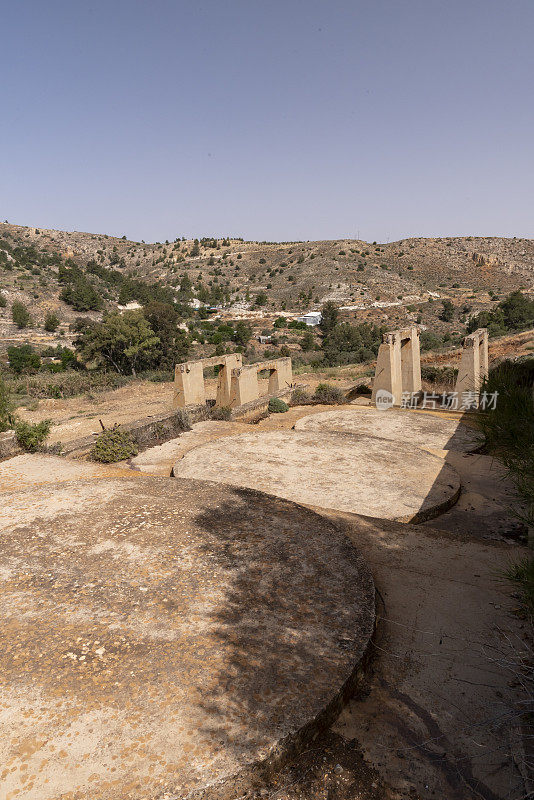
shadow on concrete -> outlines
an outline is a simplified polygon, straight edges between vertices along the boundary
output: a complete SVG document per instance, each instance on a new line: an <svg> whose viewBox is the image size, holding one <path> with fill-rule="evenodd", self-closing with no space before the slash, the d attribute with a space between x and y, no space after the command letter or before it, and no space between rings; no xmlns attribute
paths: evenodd
<svg viewBox="0 0 534 800"><path fill-rule="evenodd" d="M231 488L234 500L204 509L194 520L206 533L205 558L227 577L224 603L210 614L210 641L222 664L215 688L202 687L201 707L212 724L199 732L234 754L236 759L253 748L259 752L258 760L231 779L233 789L253 779L266 779L303 749L304 744L331 724L360 681L374 625L374 586L370 573L348 538L332 523L312 511L285 500L248 489Z"/></svg>

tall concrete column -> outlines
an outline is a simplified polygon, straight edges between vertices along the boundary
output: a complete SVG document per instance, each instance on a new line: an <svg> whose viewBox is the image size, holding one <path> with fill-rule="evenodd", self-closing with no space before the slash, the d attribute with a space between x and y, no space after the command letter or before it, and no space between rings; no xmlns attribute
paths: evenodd
<svg viewBox="0 0 534 800"><path fill-rule="evenodd" d="M257 369L255 365L232 369L230 397L230 406L233 407L243 405L259 398L259 387L257 373Z"/></svg>
<svg viewBox="0 0 534 800"><path fill-rule="evenodd" d="M292 365L291 358L287 357L287 358L276 359L275 363L275 367L270 370L268 390L268 394L274 394L290 387L292 382Z"/></svg>
<svg viewBox="0 0 534 800"><path fill-rule="evenodd" d="M175 372L173 407L185 407L191 405L204 405L206 401L203 370L203 366L201 361L195 361L176 365Z"/></svg>
<svg viewBox="0 0 534 800"><path fill-rule="evenodd" d="M469 392L474 392L478 393L480 390L480 350L478 337L471 335L465 338L455 389L461 399L462 393Z"/></svg>
<svg viewBox="0 0 534 800"><path fill-rule="evenodd" d="M383 341L379 348L376 368L372 391L372 402L375 403L378 390L384 390L393 395L394 401L394 405L400 406L402 398L402 385L401 356L400 335L397 331L393 333L385 333L383 336Z"/></svg>
<svg viewBox="0 0 534 800"><path fill-rule="evenodd" d="M216 400L215 406L230 406L231 390L232 370L241 367L242 363L242 355L238 353L224 356L219 370Z"/></svg>
<svg viewBox="0 0 534 800"><path fill-rule="evenodd" d="M422 388L420 356L420 345L419 330L414 326L401 332L401 373L402 391L416 394L420 392Z"/></svg>
<svg viewBox="0 0 534 800"><path fill-rule="evenodd" d="M481 382L488 377L489 370L488 331L487 329L480 329L480 342L479 351L480 373Z"/></svg>

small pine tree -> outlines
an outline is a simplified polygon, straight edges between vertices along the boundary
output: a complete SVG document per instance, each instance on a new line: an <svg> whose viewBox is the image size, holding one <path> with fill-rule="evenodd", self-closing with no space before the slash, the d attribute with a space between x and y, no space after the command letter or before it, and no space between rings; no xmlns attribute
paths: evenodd
<svg viewBox="0 0 534 800"><path fill-rule="evenodd" d="M50 332L55 332L59 326L60 322L58 316L54 313L49 313L46 317L44 324L45 331Z"/></svg>
<svg viewBox="0 0 534 800"><path fill-rule="evenodd" d="M29 326L31 322L31 318L29 313L25 305L19 301L15 301L12 306L12 317L13 321L20 330Z"/></svg>

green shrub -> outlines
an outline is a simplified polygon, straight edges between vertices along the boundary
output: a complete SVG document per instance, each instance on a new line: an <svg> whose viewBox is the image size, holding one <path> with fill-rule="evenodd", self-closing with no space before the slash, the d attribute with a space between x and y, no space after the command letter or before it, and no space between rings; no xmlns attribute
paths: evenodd
<svg viewBox="0 0 534 800"><path fill-rule="evenodd" d="M49 434L51 426L51 420L44 420L35 424L24 422L20 422L15 425L15 432L17 440L22 448L30 452L35 452L41 448Z"/></svg>
<svg viewBox="0 0 534 800"><path fill-rule="evenodd" d="M31 318L29 313L25 305L19 301L15 301L12 306L12 317L13 321L18 328L21 329L28 327L31 323Z"/></svg>
<svg viewBox="0 0 534 800"><path fill-rule="evenodd" d="M339 404L344 402L344 397L343 392L339 388L327 383L320 383L317 387L313 396L314 401L318 403L335 404Z"/></svg>
<svg viewBox="0 0 534 800"><path fill-rule="evenodd" d="M271 413L283 413L288 412L289 408L288 404L281 399L276 397L270 399L268 406L268 411Z"/></svg>
<svg viewBox="0 0 534 800"><path fill-rule="evenodd" d="M127 459L137 454L138 450L137 444L133 441L129 432L121 430L117 427L103 432L98 436L91 452L91 458L102 463L113 463Z"/></svg>
<svg viewBox="0 0 534 800"><path fill-rule="evenodd" d="M45 331L50 332L55 332L59 326L60 322L58 316L54 313L49 313L46 317L44 324Z"/></svg>
<svg viewBox="0 0 534 800"><path fill-rule="evenodd" d="M0 308L6 308L7 305L7 301L4 295L0 292Z"/></svg>
<svg viewBox="0 0 534 800"><path fill-rule="evenodd" d="M39 355L30 344L26 344L19 346L10 346L7 350L10 368L17 374L27 373L28 374L37 373L41 364L41 360Z"/></svg>

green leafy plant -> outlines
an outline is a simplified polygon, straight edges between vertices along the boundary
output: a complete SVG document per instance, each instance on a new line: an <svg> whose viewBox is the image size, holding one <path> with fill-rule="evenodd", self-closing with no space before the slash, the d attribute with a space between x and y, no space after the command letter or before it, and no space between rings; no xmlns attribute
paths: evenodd
<svg viewBox="0 0 534 800"><path fill-rule="evenodd" d="M271 413L284 413L289 411L289 407L287 403L286 403L280 398L275 397L270 399L268 406L268 411Z"/></svg>
<svg viewBox="0 0 534 800"><path fill-rule="evenodd" d="M102 463L112 463L124 460L130 458L138 453L138 445L133 441L129 432L121 430L117 426L115 428L103 431L98 437L94 444L91 454L91 458Z"/></svg>
<svg viewBox="0 0 534 800"><path fill-rule="evenodd" d="M28 327L31 323L31 318L29 313L25 305L19 301L15 301L12 306L12 318L15 325L20 329Z"/></svg>
<svg viewBox="0 0 534 800"><path fill-rule="evenodd" d="M23 449L31 452L35 452L41 448L49 434L52 422L48 419L34 424L22 421L15 424L15 434L18 442Z"/></svg>
<svg viewBox="0 0 534 800"><path fill-rule="evenodd" d="M50 332L55 332L59 326L60 322L59 317L54 313L48 313L45 319L44 326L45 331Z"/></svg>

